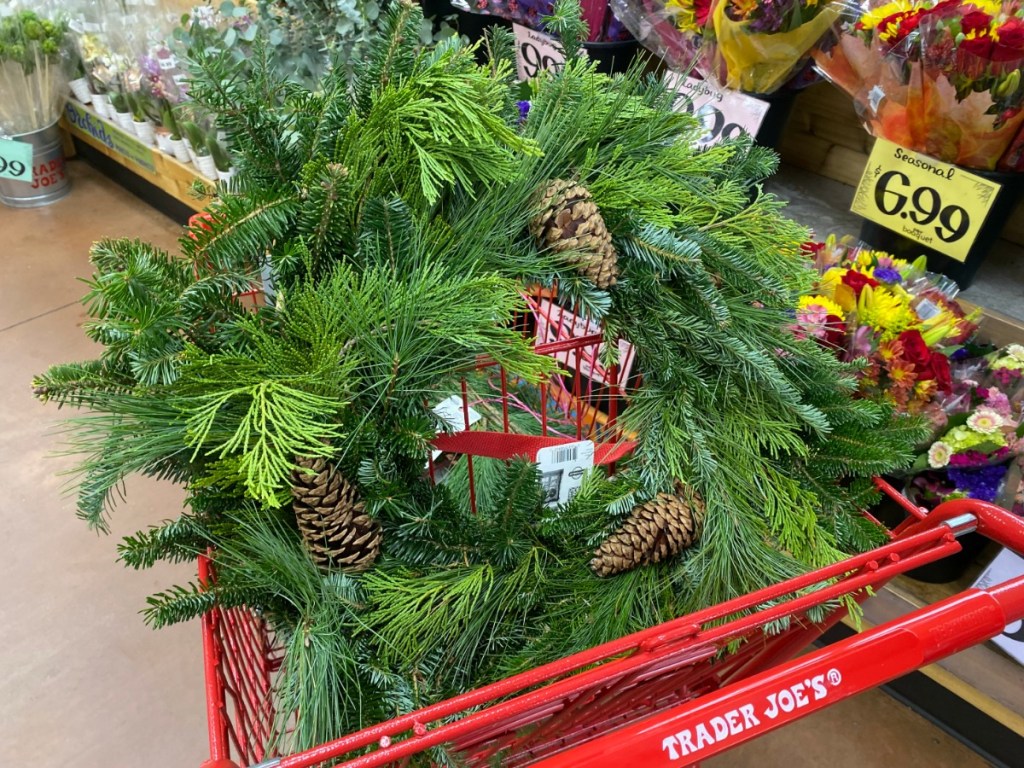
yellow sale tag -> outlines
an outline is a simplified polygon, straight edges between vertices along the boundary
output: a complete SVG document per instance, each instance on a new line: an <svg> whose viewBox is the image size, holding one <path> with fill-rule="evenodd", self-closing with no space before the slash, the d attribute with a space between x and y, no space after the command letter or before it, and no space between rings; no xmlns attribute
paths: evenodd
<svg viewBox="0 0 1024 768"><path fill-rule="evenodd" d="M903 148L880 137L876 142L856 192L851 208L854 213L963 263L1000 189L1000 185L952 165Z"/></svg>

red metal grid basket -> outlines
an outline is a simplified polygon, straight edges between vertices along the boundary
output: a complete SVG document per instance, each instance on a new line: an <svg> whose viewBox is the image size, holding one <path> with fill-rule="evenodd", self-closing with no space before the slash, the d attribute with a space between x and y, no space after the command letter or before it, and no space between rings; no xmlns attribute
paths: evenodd
<svg viewBox="0 0 1024 768"><path fill-rule="evenodd" d="M971 500L949 501L927 515L882 481L877 481L910 515L884 546L805 575L594 648L349 735L298 755L268 756L266 745L276 713L271 689L281 658L262 620L244 609L214 610L202 619L211 759L203 767L303 768L322 764L358 768L408 765L411 758L441 744L468 766L608 768L691 765L801 717L1000 634L1008 623L1024 618L1024 576L986 589L973 589L792 661L793 657L846 615L837 602L846 595L860 601L898 574L960 551L956 536L974 530L1019 553L1024 553L1024 522L999 507ZM601 368L603 335L583 318L560 308L548 293L529 297L532 313L522 319L523 330L537 336L537 351L554 356L561 370L542 385L536 415L541 438L509 435L510 408L525 408L502 370L494 371L504 435L469 430L470 394L462 387L463 432L438 438L437 448L467 455L472 487L472 454L505 458L513 454L535 454L538 447L588 438L597 441L598 463L613 465L633 444L615 425L632 350L620 346L617 364ZM203 558L198 565L204 584L212 577L209 561Z"/></svg>

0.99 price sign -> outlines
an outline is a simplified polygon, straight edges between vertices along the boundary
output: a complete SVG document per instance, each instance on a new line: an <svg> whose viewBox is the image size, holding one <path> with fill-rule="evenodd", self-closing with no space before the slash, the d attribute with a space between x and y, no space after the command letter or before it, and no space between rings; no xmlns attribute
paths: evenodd
<svg viewBox="0 0 1024 768"><path fill-rule="evenodd" d="M756 136L769 107L768 103L738 92L718 90L708 82L691 77L683 77L670 72L666 77L667 86L679 93L675 109L697 116L704 130L695 143L699 146L708 146L719 141L738 137L744 133Z"/></svg>
<svg viewBox="0 0 1024 768"><path fill-rule="evenodd" d="M878 139L856 192L851 210L865 218L958 261L964 261L1000 189L1000 185L957 167L900 147L884 139Z"/></svg>
<svg viewBox="0 0 1024 768"><path fill-rule="evenodd" d="M518 24L513 24L513 30L516 42L517 71L519 80L527 80L535 77L543 71L559 71L565 64L565 54L560 44L555 38Z"/></svg>
<svg viewBox="0 0 1024 768"><path fill-rule="evenodd" d="M32 181L32 174L33 146L28 143L5 139L0 139L0 177L18 181Z"/></svg>

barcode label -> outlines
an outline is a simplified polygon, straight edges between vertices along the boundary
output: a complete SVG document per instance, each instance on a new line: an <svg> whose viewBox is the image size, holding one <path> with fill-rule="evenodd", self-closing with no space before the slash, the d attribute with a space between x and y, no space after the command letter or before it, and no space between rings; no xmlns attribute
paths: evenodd
<svg viewBox="0 0 1024 768"><path fill-rule="evenodd" d="M544 448L537 451L537 462L541 485L544 495L544 506L552 507L569 502L575 496L581 485L586 472L594 466L594 444L591 440L578 442Z"/></svg>
<svg viewBox="0 0 1024 768"><path fill-rule="evenodd" d="M572 461L573 462L577 461L579 452L578 447L574 446L570 448L561 448L557 450L554 455L554 463L560 464Z"/></svg>

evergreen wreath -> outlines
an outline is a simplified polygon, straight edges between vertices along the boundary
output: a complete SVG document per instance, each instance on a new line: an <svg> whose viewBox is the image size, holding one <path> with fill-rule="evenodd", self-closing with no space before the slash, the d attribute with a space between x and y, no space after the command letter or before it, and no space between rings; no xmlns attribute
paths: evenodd
<svg viewBox="0 0 1024 768"><path fill-rule="evenodd" d="M124 539L119 554L131 568L188 559L213 547L218 580L207 592L190 583L151 597L144 616L154 627L190 619L215 606L245 605L266 616L286 651L277 686L277 750L299 750L446 696L775 582L878 542L881 533L856 512L871 498L870 476L909 464L921 424L853 396L851 369L813 341L796 339L787 329L797 298L815 279L798 252L807 235L759 185L777 161L745 137L697 151L695 119L672 109L676 95L638 68L611 79L578 55L585 28L572 0L559 0L549 27L560 33L568 58L563 71L530 81L528 115L518 107L511 35L498 28L486 41L487 65L457 39L421 47L419 8L399 2L353 73L330 72L314 91L277 79L258 52L244 77L216 50L199 55L189 95L216 115L237 153L238 184L210 205L206 222L186 230L178 257L136 240L104 240L93 246L87 334L104 347L97 360L55 366L34 382L39 398L85 410L69 422L72 448L82 454L78 510L90 525L104 531L113 493L133 471L186 484L188 508L178 519ZM640 377L621 420L639 444L614 477L593 470L571 503L546 510L534 465L525 461L476 460L477 515L468 510L466 461L457 462L444 482L431 484L423 471L435 434L449 428L426 406L454 393L482 355L500 363L512 382L537 383L553 369L514 326L526 285L557 286L559 299L602 321L607 338L632 342ZM272 274L276 299L252 313L231 298ZM512 413L515 430L537 430L526 413ZM473 374L467 386L486 391L487 374Z"/></svg>

